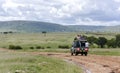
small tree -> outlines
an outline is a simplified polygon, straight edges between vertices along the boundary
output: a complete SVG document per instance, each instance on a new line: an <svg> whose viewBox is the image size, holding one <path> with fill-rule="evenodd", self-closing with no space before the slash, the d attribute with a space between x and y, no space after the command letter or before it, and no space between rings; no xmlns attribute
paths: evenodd
<svg viewBox="0 0 120 73"><path fill-rule="evenodd" d="M42 31L42 32L44 35L45 37L47 32L46 31Z"/></svg>
<svg viewBox="0 0 120 73"><path fill-rule="evenodd" d="M113 38L107 41L107 45L110 49L110 46L112 48L116 48L116 40Z"/></svg>
<svg viewBox="0 0 120 73"><path fill-rule="evenodd" d="M120 34L116 35L116 43L117 47L120 47Z"/></svg>
<svg viewBox="0 0 120 73"><path fill-rule="evenodd" d="M11 34L14 32L12 31L7 32Z"/></svg>
<svg viewBox="0 0 120 73"><path fill-rule="evenodd" d="M101 48L104 48L104 46L107 42L107 39L104 37L99 37L97 43Z"/></svg>
<svg viewBox="0 0 120 73"><path fill-rule="evenodd" d="M93 36L91 36L87 38L88 42L92 45L94 42L95 44L97 40L98 39Z"/></svg>
<svg viewBox="0 0 120 73"><path fill-rule="evenodd" d="M8 32L3 32L3 34L8 34Z"/></svg>

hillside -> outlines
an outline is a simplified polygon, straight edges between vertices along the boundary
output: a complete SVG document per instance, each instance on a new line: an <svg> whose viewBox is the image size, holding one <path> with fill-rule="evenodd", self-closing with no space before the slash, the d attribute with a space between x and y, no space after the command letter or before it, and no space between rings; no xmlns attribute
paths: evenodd
<svg viewBox="0 0 120 73"><path fill-rule="evenodd" d="M100 32L106 27L104 26L94 26L82 25L72 25L68 26L69 28L74 29L76 30L74 31L86 31L87 33L87 31L91 32L95 32L95 31L99 32L100 30Z"/></svg>
<svg viewBox="0 0 120 73"><path fill-rule="evenodd" d="M58 24L45 22L33 21L0 21L0 32L10 31L17 32L34 32L32 33L36 32L40 32L44 31L51 32L68 32L75 31L73 32L78 31L93 32L120 32L120 25L116 26L96 26L82 25L69 25L65 26Z"/></svg>
<svg viewBox="0 0 120 73"><path fill-rule="evenodd" d="M0 24L0 32L8 31L21 32L39 32L43 31L52 32L61 32L66 31L70 31L72 30L67 27L68 26L64 26L57 24L44 22L34 21L1 21Z"/></svg>
<svg viewBox="0 0 120 73"><path fill-rule="evenodd" d="M74 29L76 30L74 31L79 31L92 32L120 32L120 25L114 26L96 26L82 25L72 25L68 26L69 28Z"/></svg>

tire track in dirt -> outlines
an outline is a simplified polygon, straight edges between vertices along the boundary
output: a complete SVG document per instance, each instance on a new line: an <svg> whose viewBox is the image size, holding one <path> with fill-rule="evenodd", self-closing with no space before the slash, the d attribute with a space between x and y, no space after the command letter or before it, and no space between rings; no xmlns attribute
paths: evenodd
<svg viewBox="0 0 120 73"><path fill-rule="evenodd" d="M95 55L81 56L80 55L76 56L70 56L70 54L69 53L65 54L67 53L39 53L40 55L44 55L48 56L55 57L68 60L77 63L75 64L79 64L83 66L90 71L92 72L90 73L120 73L120 56L105 56Z"/></svg>

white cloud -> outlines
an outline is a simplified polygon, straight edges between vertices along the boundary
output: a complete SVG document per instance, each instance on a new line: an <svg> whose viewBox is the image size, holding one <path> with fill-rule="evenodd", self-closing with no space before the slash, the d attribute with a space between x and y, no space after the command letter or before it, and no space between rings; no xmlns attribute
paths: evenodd
<svg viewBox="0 0 120 73"><path fill-rule="evenodd" d="M110 26L119 25L120 23L120 21L111 21L107 22L101 21L93 21L92 19L88 18L87 17L86 21L80 20L82 19L77 19L75 24L77 25L81 25L79 24L84 25L91 25L89 24L97 26L95 25L100 26L102 26L100 25L105 26ZM72 24L71 23L71 25L72 25Z"/></svg>
<svg viewBox="0 0 120 73"><path fill-rule="evenodd" d="M120 2L120 0L113 0L116 2Z"/></svg>
<svg viewBox="0 0 120 73"><path fill-rule="evenodd" d="M33 20L49 22L53 22L63 24L71 24L88 25L118 25L120 22L120 18L119 20L120 14L120 0L0 0L0 18L1 16L0 20Z"/></svg>
<svg viewBox="0 0 120 73"><path fill-rule="evenodd" d="M10 0L6 0L4 4L3 3L3 7L7 8L11 8L18 7L20 4L15 3Z"/></svg>
<svg viewBox="0 0 120 73"><path fill-rule="evenodd" d="M4 20L3 19L6 21L15 20L25 20L27 18L23 17L19 17L7 16L7 18L3 16L0 16L0 20Z"/></svg>

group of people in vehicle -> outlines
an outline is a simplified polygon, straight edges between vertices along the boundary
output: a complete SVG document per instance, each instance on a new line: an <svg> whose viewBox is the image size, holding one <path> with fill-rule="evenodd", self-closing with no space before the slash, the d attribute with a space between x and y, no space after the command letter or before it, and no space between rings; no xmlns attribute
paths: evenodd
<svg viewBox="0 0 120 73"><path fill-rule="evenodd" d="M78 35L74 38L71 50L71 55L75 54L76 55L80 54L83 55L83 53L86 57L87 56L89 48L89 44L86 37L79 35Z"/></svg>
<svg viewBox="0 0 120 73"><path fill-rule="evenodd" d="M80 35L76 35L78 36L74 38L74 42L76 40L85 40L85 37Z"/></svg>
<svg viewBox="0 0 120 73"><path fill-rule="evenodd" d="M81 35L77 35L74 39L73 43L73 47L77 45L78 43L80 45L88 48L89 46L89 44L85 37ZM83 44L78 42L83 41L84 41Z"/></svg>

